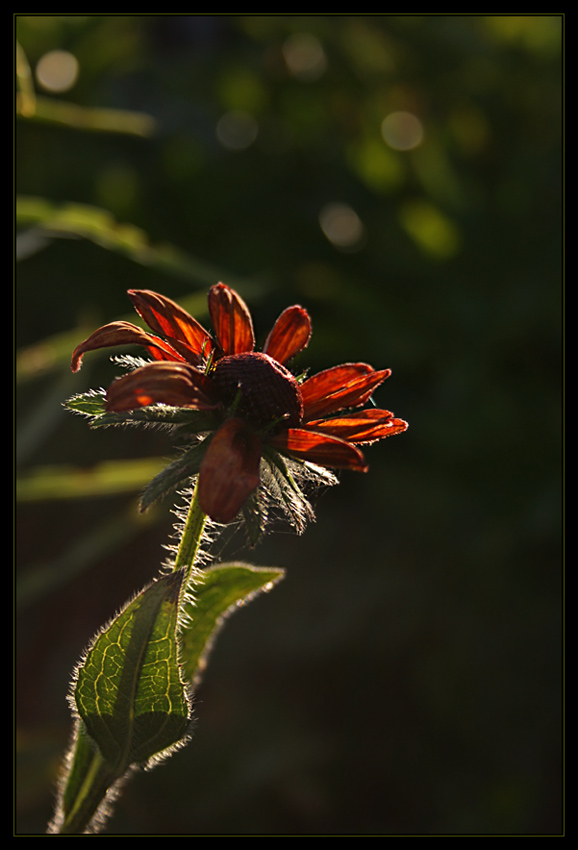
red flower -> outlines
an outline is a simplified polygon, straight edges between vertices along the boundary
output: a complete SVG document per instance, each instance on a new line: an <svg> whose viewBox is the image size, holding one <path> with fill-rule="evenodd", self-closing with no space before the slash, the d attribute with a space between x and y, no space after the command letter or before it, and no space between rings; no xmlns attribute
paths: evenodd
<svg viewBox="0 0 578 850"><path fill-rule="evenodd" d="M361 410L377 387L391 374L390 370L375 370L366 363L347 363L321 372L299 383L285 364L307 346L312 331L308 313L300 306L288 307L277 320L261 352L256 352L252 320L246 304L235 291L220 282L210 289L208 300L214 338L189 314L169 299L150 291L128 290L133 306L154 333L147 332L128 322L115 322L98 329L73 352L71 367L77 372L85 352L111 346L137 343L145 347L154 360L115 380L106 393L106 410L119 413L158 404L204 412L214 433L208 444L199 469L199 497L201 509L217 522L229 523L260 484L260 466L264 448L270 447L283 454L324 467L367 471L365 459L357 444L370 443L407 430L408 424L388 411L373 408Z"/></svg>

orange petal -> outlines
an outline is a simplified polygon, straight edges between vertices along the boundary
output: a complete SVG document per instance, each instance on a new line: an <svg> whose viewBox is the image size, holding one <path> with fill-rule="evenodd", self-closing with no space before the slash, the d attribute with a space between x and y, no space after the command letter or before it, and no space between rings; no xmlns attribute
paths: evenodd
<svg viewBox="0 0 578 850"><path fill-rule="evenodd" d="M195 409L207 410L216 407L212 402L212 382L192 366L182 363L162 363L158 362L143 366L114 381L108 389L106 399L106 410L120 412L159 403L179 407L189 407Z"/></svg>
<svg viewBox="0 0 578 850"><path fill-rule="evenodd" d="M307 428L340 438L355 443L369 443L405 431L408 426L407 422L395 418L391 412L377 409L369 409L358 413L332 419L312 421L308 422Z"/></svg>
<svg viewBox="0 0 578 850"><path fill-rule="evenodd" d="M186 360L198 365L203 357L208 357L213 347L211 337L198 321L173 301L157 293L147 290L129 290L128 294L135 309L152 330L169 338L182 354Z"/></svg>
<svg viewBox="0 0 578 850"><path fill-rule="evenodd" d="M251 315L245 303L235 291L221 282L210 288L208 299L209 310L216 335L224 355L248 353L253 352L255 342Z"/></svg>
<svg viewBox="0 0 578 850"><path fill-rule="evenodd" d="M363 375L373 372L373 368L369 364L361 363L348 363L325 370L307 379L301 386L302 394L304 401L311 405L317 402L349 382Z"/></svg>
<svg viewBox="0 0 578 850"><path fill-rule="evenodd" d="M77 372L81 365L82 358L85 352L118 345L137 344L144 346L157 360L170 360L179 362L183 360L182 356L175 351L169 344L130 323L118 321L108 324L98 329L74 350L71 362L72 371Z"/></svg>
<svg viewBox="0 0 578 850"><path fill-rule="evenodd" d="M304 308L296 305L285 309L277 320L266 341L263 351L278 362L284 364L307 346L311 335L311 323L309 315Z"/></svg>
<svg viewBox="0 0 578 850"><path fill-rule="evenodd" d="M391 373L390 369L377 371L367 364L363 363L353 363L334 367L317 374L304 382L301 386L301 390L304 406L304 421L308 421L316 418L325 416L348 407L356 407L365 404L369 399L374 391Z"/></svg>
<svg viewBox="0 0 578 850"><path fill-rule="evenodd" d="M302 429L288 429L280 434L270 439L270 444L281 451L290 453L301 459L323 466L337 468L344 468L366 472L368 467L361 451L351 444L336 437Z"/></svg>
<svg viewBox="0 0 578 850"><path fill-rule="evenodd" d="M259 469L261 456L261 441L254 432L250 431L241 419L229 419L219 429L214 436L205 454L201 465L198 484L199 503L202 510L216 522L227 523L234 519L247 499L260 483Z"/></svg>

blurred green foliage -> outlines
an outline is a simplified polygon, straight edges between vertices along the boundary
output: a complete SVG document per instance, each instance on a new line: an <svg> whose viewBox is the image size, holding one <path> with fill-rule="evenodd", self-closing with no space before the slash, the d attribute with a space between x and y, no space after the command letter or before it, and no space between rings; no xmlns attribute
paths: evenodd
<svg viewBox="0 0 578 850"><path fill-rule="evenodd" d="M199 696L197 731L191 746L153 774L133 779L110 826L109 833L388 833L553 834L561 831L561 601L562 17L557 15L30 15L18 15L16 174L18 229L15 316L18 366L16 462L26 484L42 478L42 491L18 505L17 570L25 588L17 619L18 832L42 832L51 813L51 787L68 734L67 679L83 645L130 595L156 573L171 526L169 504L148 523L136 523L136 492L58 499L58 476L69 466L88 473L111 461L129 462L139 488L138 466L171 456L171 445L161 432L94 431L60 408L66 396L111 382L116 367L95 355L72 377L67 360L73 346L101 323L131 316L127 288L153 288L177 300L206 322L206 287L221 278L249 301L261 343L283 307L300 301L313 316L313 339L297 365L315 370L353 359L394 370L375 401L411 423L406 435L368 449L369 475L343 474L341 484L318 501L318 522L301 538L274 534L250 559L288 569L283 584L224 629ZM65 51L73 83L54 90L48 60L52 51ZM46 498L46 469L60 467L52 485L54 498ZM237 559L245 551L239 534L226 544Z"/></svg>

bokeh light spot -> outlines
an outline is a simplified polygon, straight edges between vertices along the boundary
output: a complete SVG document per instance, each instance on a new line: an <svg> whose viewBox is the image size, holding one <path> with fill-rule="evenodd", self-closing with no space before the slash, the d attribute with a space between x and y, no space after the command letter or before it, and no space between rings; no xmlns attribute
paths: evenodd
<svg viewBox="0 0 578 850"><path fill-rule="evenodd" d="M384 141L393 149L401 151L410 150L419 146L423 140L424 130L421 122L413 113L402 111L390 113L382 122L381 130Z"/></svg>
<svg viewBox="0 0 578 850"><path fill-rule="evenodd" d="M435 259L446 260L456 255L460 249L461 241L459 232L455 224L435 206L425 201L408 202L400 209L400 221L403 228L424 253Z"/></svg>
<svg viewBox="0 0 578 850"><path fill-rule="evenodd" d="M283 45L282 51L289 72L298 79L305 81L311 81L319 79L325 72L327 65L326 55L322 45L316 37L310 33L296 33L287 38Z"/></svg>
<svg viewBox="0 0 578 850"><path fill-rule="evenodd" d="M224 114L217 123L216 132L217 137L222 146L230 150L240 151L250 147L257 137L258 133L258 124L254 117L248 113L241 111L231 111Z"/></svg>
<svg viewBox="0 0 578 850"><path fill-rule="evenodd" d="M346 251L358 250L363 244L365 233L364 226L356 212L349 205L342 203L333 203L325 206L321 211L319 217L320 226L327 239L338 249Z"/></svg>
<svg viewBox="0 0 578 850"><path fill-rule="evenodd" d="M36 66L36 78L39 85L48 91L61 93L70 90L74 85L78 77L79 67L77 60L70 52L63 50L54 50L46 53L41 57Z"/></svg>

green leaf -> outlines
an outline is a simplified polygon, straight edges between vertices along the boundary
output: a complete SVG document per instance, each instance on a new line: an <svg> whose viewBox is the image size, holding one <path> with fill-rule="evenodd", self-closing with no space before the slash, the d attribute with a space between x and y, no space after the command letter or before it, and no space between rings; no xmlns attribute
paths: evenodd
<svg viewBox="0 0 578 850"><path fill-rule="evenodd" d="M82 834L96 832L110 813L111 801L133 768L145 764L150 766L187 741L190 724L190 701L185 683L198 684L216 635L228 615L260 593L270 589L285 575L283 570L232 563L214 567L195 575L195 600L188 599L180 592L184 573L180 570L164 576L141 592L94 640L78 670L73 696L77 711L74 738L60 786L54 818L49 827L50 834ZM185 608L185 616L179 616L179 604Z"/></svg>
<svg viewBox="0 0 578 850"><path fill-rule="evenodd" d="M191 712L189 696L180 674L178 645L176 633L183 572L177 571L162 577L139 593L96 637L76 671L76 680L72 696L77 712L74 737L60 784L55 814L48 833L56 834L82 834L96 831L110 813L110 801L134 767L153 764L187 741Z"/></svg>
<svg viewBox="0 0 578 850"><path fill-rule="evenodd" d="M259 567L238 563L229 563L205 569L200 577L195 577L194 602L188 601L185 605L186 616L181 631L181 657L183 665L183 677L197 686L207 663L207 659L217 634L226 619L234 610L253 599L258 594L269 590L285 576L284 569Z"/></svg>
<svg viewBox="0 0 578 850"><path fill-rule="evenodd" d="M163 577L142 591L96 638L78 671L74 697L78 714L91 738L95 741L105 761L121 776L132 764L143 764L182 740L186 736L190 719L190 708L186 690L181 680L176 636L179 596L183 575L180 571Z"/></svg>

